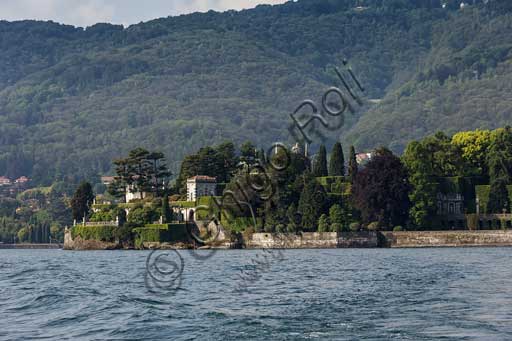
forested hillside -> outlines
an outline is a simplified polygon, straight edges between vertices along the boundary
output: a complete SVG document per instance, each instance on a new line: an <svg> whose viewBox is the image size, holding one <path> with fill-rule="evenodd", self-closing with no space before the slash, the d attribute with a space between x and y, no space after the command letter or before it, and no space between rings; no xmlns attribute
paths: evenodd
<svg viewBox="0 0 512 341"><path fill-rule="evenodd" d="M433 1L407 0L301 0L278 6L262 6L241 12L207 13L165 18L127 27L100 24L84 29L47 22L0 22L0 175L32 177L36 183L45 184L70 176L80 178L112 172L111 160L138 146L163 151L175 171L180 168L175 162L201 146L215 144L227 139L237 141L251 140L266 148L276 140L291 142L288 129L289 115L304 98L319 100L324 90L338 83L332 68L346 58L366 90L366 99L383 99L379 104L368 105L347 119L346 127L330 138L356 144L359 149L385 144L400 152L408 140L419 138L440 129L451 131L478 128L492 128L508 124L512 115L511 79L512 3L506 0L473 1L460 10L460 1Z"/></svg>

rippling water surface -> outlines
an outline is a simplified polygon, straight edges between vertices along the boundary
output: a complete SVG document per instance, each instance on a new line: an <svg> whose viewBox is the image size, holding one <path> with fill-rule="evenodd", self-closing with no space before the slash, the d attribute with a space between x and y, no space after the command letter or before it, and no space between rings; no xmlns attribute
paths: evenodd
<svg viewBox="0 0 512 341"><path fill-rule="evenodd" d="M413 340L456 339L512 340L512 248L466 248L461 249L369 249L297 250L283 251L284 260L273 256L257 268L252 260L263 259L263 251L249 250L219 251L206 260L197 259L188 251L180 251L185 265L180 290L150 293L145 284L146 259L150 252L122 251L75 252L55 250L0 250L0 340L51 339L112 339L205 340L374 339L408 339ZM236 290L246 284L247 290Z"/></svg>

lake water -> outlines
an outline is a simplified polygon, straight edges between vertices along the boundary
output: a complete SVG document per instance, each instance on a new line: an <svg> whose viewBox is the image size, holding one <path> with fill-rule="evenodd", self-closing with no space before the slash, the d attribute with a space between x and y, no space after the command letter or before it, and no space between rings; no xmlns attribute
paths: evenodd
<svg viewBox="0 0 512 341"><path fill-rule="evenodd" d="M456 249L375 249L287 250L281 254L252 250L218 251L209 258L208 251L193 254L189 251L180 251L180 256L171 252L168 257L174 257L176 264L184 263L180 287L176 291L145 280L147 251L121 251L74 252L55 250L0 250L0 340L52 339L72 339L231 340L343 340L347 339L472 340L512 340L512 248L461 248ZM169 271L169 262L161 262L160 271ZM267 259L258 265L253 264L255 259Z"/></svg>

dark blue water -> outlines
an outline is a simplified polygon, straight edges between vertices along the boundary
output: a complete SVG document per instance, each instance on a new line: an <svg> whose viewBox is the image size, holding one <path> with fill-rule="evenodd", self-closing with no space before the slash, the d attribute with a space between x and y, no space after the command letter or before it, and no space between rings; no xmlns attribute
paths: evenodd
<svg viewBox="0 0 512 341"><path fill-rule="evenodd" d="M263 259L263 251L219 251L207 260L196 259L187 251L180 252L184 263L181 288L177 290L148 286L157 293L149 292L145 284L146 252L127 251L73 252L54 250L0 250L0 340L51 339L73 339L230 340L349 339L472 340L512 340L512 248L466 248L461 249L383 250L376 249L298 250L283 251L284 259L273 253L257 266L252 260Z"/></svg>

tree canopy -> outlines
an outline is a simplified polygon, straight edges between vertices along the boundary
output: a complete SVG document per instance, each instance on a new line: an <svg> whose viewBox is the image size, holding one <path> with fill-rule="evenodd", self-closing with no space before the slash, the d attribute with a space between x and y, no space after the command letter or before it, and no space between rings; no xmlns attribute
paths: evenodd
<svg viewBox="0 0 512 341"><path fill-rule="evenodd" d="M409 195L410 189L406 170L399 158L395 156L388 149L382 148L376 151L375 155L368 163L365 168L358 173L353 186L354 200L355 205L361 212L364 223L378 222L381 227L390 228L397 225L403 225L407 222L410 205Z"/></svg>

